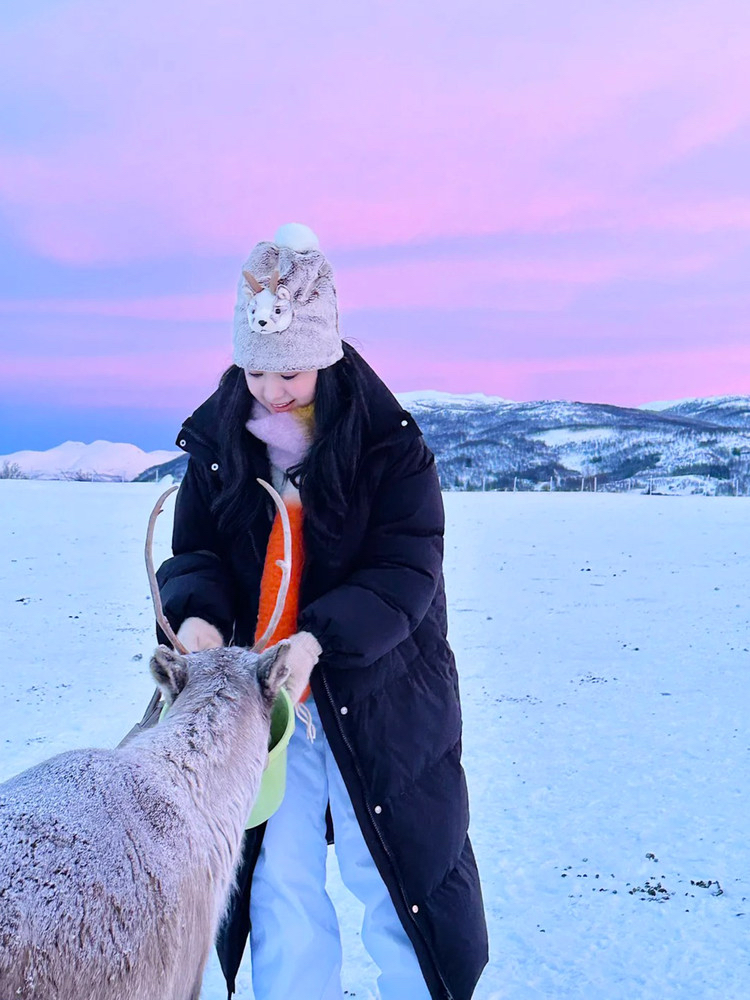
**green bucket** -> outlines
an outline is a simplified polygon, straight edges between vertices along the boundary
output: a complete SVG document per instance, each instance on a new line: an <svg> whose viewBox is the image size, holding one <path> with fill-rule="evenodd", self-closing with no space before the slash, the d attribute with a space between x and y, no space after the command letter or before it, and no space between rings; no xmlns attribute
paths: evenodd
<svg viewBox="0 0 750 1000"><path fill-rule="evenodd" d="M245 828L250 829L263 824L280 806L285 793L287 748L295 727L294 705L285 688L281 688L272 708L268 760L261 781L259 792Z"/></svg>
<svg viewBox="0 0 750 1000"><path fill-rule="evenodd" d="M286 784L286 751L295 727L294 707L287 690L281 687L272 707L268 760L262 776L260 788L245 829L257 827L266 821L279 808L284 796ZM160 721L169 709L165 704L160 715Z"/></svg>

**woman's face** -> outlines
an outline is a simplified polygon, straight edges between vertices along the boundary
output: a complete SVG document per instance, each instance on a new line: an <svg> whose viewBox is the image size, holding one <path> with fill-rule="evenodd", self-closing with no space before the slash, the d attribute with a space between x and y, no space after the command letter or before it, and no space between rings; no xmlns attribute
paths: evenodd
<svg viewBox="0 0 750 1000"><path fill-rule="evenodd" d="M248 388L252 396L271 412L285 412L309 405L314 399L317 376L317 370L286 373L260 372L251 370L245 372Z"/></svg>

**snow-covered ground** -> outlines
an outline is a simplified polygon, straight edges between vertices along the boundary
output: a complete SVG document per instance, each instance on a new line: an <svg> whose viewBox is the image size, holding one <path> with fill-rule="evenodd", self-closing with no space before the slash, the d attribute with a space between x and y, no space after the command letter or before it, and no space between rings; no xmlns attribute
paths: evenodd
<svg viewBox="0 0 750 1000"><path fill-rule="evenodd" d="M472 833L483 881L491 938L491 962L477 990L477 1000L663 1000L746 1000L750 993L750 859L748 790L750 752L748 676L750 672L750 508L746 499L645 497L639 494L447 494L446 570L453 644L459 661L465 716L465 760L472 800ZM5 661L0 676L0 780L54 753L82 745L113 745L139 716L152 690L146 667L153 646L152 613L141 556L145 523L160 488L152 485L2 481L0 487L0 627ZM357 939L358 906L340 885L332 858L333 896L340 909L348 952L344 986L360 1000L374 995L374 975ZM203 1000L225 1000L215 960L207 976ZM157 529L156 559L167 555L170 514L163 514ZM240 974L238 1000L252 997L247 965Z"/></svg>

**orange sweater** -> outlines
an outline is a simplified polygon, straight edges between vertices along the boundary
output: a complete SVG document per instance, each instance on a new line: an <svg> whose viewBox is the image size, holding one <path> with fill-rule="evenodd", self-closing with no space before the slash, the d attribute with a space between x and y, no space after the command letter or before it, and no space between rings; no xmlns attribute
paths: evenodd
<svg viewBox="0 0 750 1000"><path fill-rule="evenodd" d="M304 552L302 531L303 512L298 492L294 490L284 493L282 498L289 515L292 539L291 572L289 588L280 620L268 642L268 647L296 633L299 610L299 593L304 561ZM263 634L271 619L282 580L282 570L277 564L277 560L283 560L283 528L280 515L277 510L272 526L266 552L260 589L258 617L255 636L256 640ZM311 428L313 419L313 405L292 412L296 418ZM308 686L300 700L305 701L311 691Z"/></svg>
<svg viewBox="0 0 750 1000"><path fill-rule="evenodd" d="M279 622L268 642L269 646L293 634L296 630L296 624L299 611L299 587L302 573L304 554L302 542L302 508L300 503L285 498L284 502L289 515L292 536L291 579L285 605ZM256 641L268 626L274 609L282 578L282 571L276 562L283 559L283 530L280 515L277 511L272 527L268 543L261 582L258 617L256 631Z"/></svg>

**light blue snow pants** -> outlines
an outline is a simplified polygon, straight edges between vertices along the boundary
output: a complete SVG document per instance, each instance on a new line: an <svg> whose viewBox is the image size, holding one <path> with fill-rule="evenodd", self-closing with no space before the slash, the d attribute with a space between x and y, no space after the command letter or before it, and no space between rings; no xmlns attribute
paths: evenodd
<svg viewBox="0 0 750 1000"><path fill-rule="evenodd" d="M325 810L329 801L334 825L336 855L344 884L365 906L361 941L379 969L378 986L381 1000L431 1000L414 951L400 922L387 889L368 851L342 778L324 734L312 696L307 700L317 732L315 742L310 742L299 719L288 750L286 794L280 809L270 818L253 878L251 896L251 945L253 986L256 1000L344 1000L340 976L342 953L337 917L325 887L327 846L325 835Z"/></svg>

